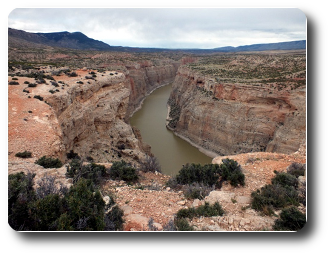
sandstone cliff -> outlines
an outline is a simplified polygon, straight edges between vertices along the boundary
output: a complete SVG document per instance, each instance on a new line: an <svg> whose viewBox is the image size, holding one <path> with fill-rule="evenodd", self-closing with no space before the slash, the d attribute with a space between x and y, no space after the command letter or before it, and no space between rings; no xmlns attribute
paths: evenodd
<svg viewBox="0 0 330 255"><path fill-rule="evenodd" d="M169 101L171 122L167 126L176 133L185 137L195 144L220 155L227 155L259 151L290 153L297 151L301 144L305 144L306 128L306 86L290 86L273 83L262 84L258 81L247 84L236 79L223 79L197 71L188 66L181 66L178 71Z"/></svg>
<svg viewBox="0 0 330 255"><path fill-rule="evenodd" d="M9 128L11 132L9 139L9 154L13 155L23 149L31 151L36 158L44 155L55 156L65 160L68 152L72 150L84 158L90 157L100 162L107 162L123 159L130 162L136 163L144 158L146 154L150 154L150 146L143 143L139 131L128 124L128 118L140 104L143 99L154 89L173 81L177 68L176 61L160 61L156 67L151 61L138 62L124 66L120 66L121 71L100 71L83 69L75 71L78 76L71 77L62 73L54 77L55 81L48 80L43 84L39 84L35 87L28 87L24 82L34 83L34 79L25 77L17 77L20 86L9 86L9 102L12 106L9 110L10 117ZM23 106L32 102L36 105L30 115L30 120L42 120L45 126L37 128L38 122L15 120L18 103L13 100L19 101ZM37 129L35 133L29 135L29 132L24 132L32 128ZM26 125L25 129L13 128L15 123L19 126ZM55 72L46 68L43 74ZM43 101L36 100L34 96L42 97ZM35 141L31 141L28 136L32 136ZM51 86L53 82L57 83L55 87ZM46 138L43 132L47 132ZM93 78L91 72L96 76Z"/></svg>

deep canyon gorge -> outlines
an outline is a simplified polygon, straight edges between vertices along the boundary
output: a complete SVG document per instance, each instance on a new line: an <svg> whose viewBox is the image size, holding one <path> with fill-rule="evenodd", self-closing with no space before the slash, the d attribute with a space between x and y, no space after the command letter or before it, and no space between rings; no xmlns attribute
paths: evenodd
<svg viewBox="0 0 330 255"><path fill-rule="evenodd" d="M246 186L233 188L228 182L205 198L205 202L219 200L226 210L226 216L198 218L190 221L198 230L220 231L257 230L271 229L276 216L262 216L250 207L252 192L271 182L275 170L283 173L292 162L306 163L306 60L305 51L230 53L195 55L183 53L143 53L139 54L91 51L11 49L9 56L8 82L18 82L8 86L8 173L35 172L39 181L49 173L68 186L72 185L72 179L66 177L67 167L46 169L33 162L44 155L58 158L65 163L69 163L68 152L78 153L83 160L96 162L104 165L109 169L113 162L123 160L130 163L138 169L147 156L158 156L165 138L154 135L159 146L157 154L145 134L132 124L130 120L148 105L147 99L163 89L168 89L166 98L154 99L163 105L161 120L151 120L163 126L166 132L182 143L187 141L209 156L206 161L198 160L191 151L177 145L167 162L171 164L185 152L202 164L208 161L218 165L227 156L239 162L246 177ZM185 199L182 190L178 191L168 187L167 181L180 170L177 166L173 172L165 170L164 174L140 171L140 183L132 185L118 180L107 179L102 187L102 195L115 194L118 203L125 213L124 231L147 230L148 220L153 217L160 231L179 209L201 205L204 201ZM23 159L15 156L17 152L32 151L32 158ZM303 212L306 207L299 207Z"/></svg>
<svg viewBox="0 0 330 255"><path fill-rule="evenodd" d="M152 91L167 84L173 83L170 97L168 101L169 113L169 121L167 127L179 136L214 155L228 155L259 151L276 152L289 154L296 151L305 144L306 128L306 91L305 80L305 59L303 54L274 54L270 55L260 54L223 54L196 58L186 57L174 59L159 56L141 61L135 60L118 64L118 55L115 59L111 53L89 56L93 61L85 60L80 63L80 69L73 69L77 76L71 76L64 73L65 68L43 67L42 72L50 74L58 73L58 76L53 76L60 87L56 93L49 93L50 85L41 84L36 87L25 86L25 93L21 87L9 86L9 105L11 101L11 94L15 95L17 100L34 102L40 108L50 107L47 116L34 117L28 120L20 120L22 125L30 126L32 121L37 122L41 119L47 119L49 128L56 136L48 148L49 154L65 160L65 154L72 150L85 158L90 157L99 162L108 162L123 159L138 165L146 155L152 155L152 148L143 142L139 129L129 126L129 118L140 108L143 101ZM11 148L11 144L20 141L20 149L31 150L36 156L40 156L46 149L39 149L39 153L33 151L33 143L23 143L18 139L9 139L9 154L16 154L15 148ZM39 57L43 59L69 59L68 63L76 63L77 59L71 56L54 54ZM20 84L26 81L34 81L30 78L18 77ZM44 103L30 97L37 95L44 97ZM223 70L223 74L214 74L211 70ZM13 131L19 129L11 129L10 136L20 136ZM19 58L30 58L28 53Z"/></svg>

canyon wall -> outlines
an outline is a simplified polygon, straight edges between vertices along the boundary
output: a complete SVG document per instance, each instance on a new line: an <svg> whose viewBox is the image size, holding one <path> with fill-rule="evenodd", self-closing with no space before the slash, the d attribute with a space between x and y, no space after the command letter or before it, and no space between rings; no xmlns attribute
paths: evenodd
<svg viewBox="0 0 330 255"><path fill-rule="evenodd" d="M135 112L139 107L144 98L154 90L160 87L168 84L174 81L175 76L180 63L175 61L163 59L158 59L155 64L151 61L144 61L128 65L125 65L127 71L126 73L129 80L130 100L129 98L128 114L127 118Z"/></svg>
<svg viewBox="0 0 330 255"><path fill-rule="evenodd" d="M46 96L47 103L53 108L62 132L61 140L65 149L62 152L61 159L65 158L65 154L71 150L83 157L90 157L99 162L106 162L123 159L129 162L137 163L143 159L146 154L150 154L150 146L142 142L141 136L139 130L129 125L128 122L129 117L136 109L144 98L153 90L174 80L178 64L167 61L155 66L150 62L136 63L133 65L128 65L126 70L122 72L112 72L108 71L101 73L96 72L97 78L93 79L84 78L89 75L87 71L77 71L78 77L68 79L64 82L70 86L64 90L54 94ZM59 76L59 80L63 79Z"/></svg>
<svg viewBox="0 0 330 255"><path fill-rule="evenodd" d="M298 150L300 146L306 142L306 86L294 89L276 90L269 86L258 86L251 84L247 85L240 83L219 83L216 78L206 75L202 75L185 66L181 66L176 76L168 103L170 107L168 128L195 144L220 155L228 155L258 151L262 151L286 153L292 153Z"/></svg>

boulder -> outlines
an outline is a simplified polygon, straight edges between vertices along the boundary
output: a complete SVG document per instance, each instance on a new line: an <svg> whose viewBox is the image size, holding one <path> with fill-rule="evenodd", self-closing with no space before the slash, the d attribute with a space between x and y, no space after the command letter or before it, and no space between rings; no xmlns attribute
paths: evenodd
<svg viewBox="0 0 330 255"><path fill-rule="evenodd" d="M224 191L213 191L206 197L205 198L205 202L209 202L210 204L214 204L215 202L224 203L232 203L232 199L236 198L235 197L235 193Z"/></svg>
<svg viewBox="0 0 330 255"><path fill-rule="evenodd" d="M125 220L124 230L127 231L145 231L149 229L148 226L149 219L148 218L138 214L128 214L130 215L126 215Z"/></svg>

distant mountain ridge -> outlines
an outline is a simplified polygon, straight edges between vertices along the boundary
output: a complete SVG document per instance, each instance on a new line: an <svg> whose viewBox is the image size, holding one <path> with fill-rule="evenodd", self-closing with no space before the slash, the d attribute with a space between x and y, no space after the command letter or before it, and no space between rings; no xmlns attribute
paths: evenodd
<svg viewBox="0 0 330 255"><path fill-rule="evenodd" d="M23 40L25 44L30 42L31 48L35 44L40 44L49 46L54 47L68 48L82 50L110 50L111 46L105 43L88 37L80 32L72 32L63 31L65 32L42 33L31 33L20 30L9 28L8 30L9 46L11 42L13 43L19 43L17 39Z"/></svg>
<svg viewBox="0 0 330 255"><path fill-rule="evenodd" d="M213 49L214 51L229 52L253 51L257 51L276 50L289 50L306 49L306 40L302 40L298 41L282 42L277 43L259 44L248 45L235 47L222 47Z"/></svg>
<svg viewBox="0 0 330 255"><path fill-rule="evenodd" d="M31 33L16 29L8 28L8 41L9 47L33 47L37 48L42 47L56 47L83 50L117 51L126 52L151 52L174 51L181 51L193 53L202 53L225 52L259 51L278 50L295 50L306 49L306 40L286 42L262 44L257 44L234 47L230 46L222 47L211 49L177 49L155 48L124 47L122 46L111 46L103 42L88 37L80 32L71 32L63 31L65 32L42 33Z"/></svg>

